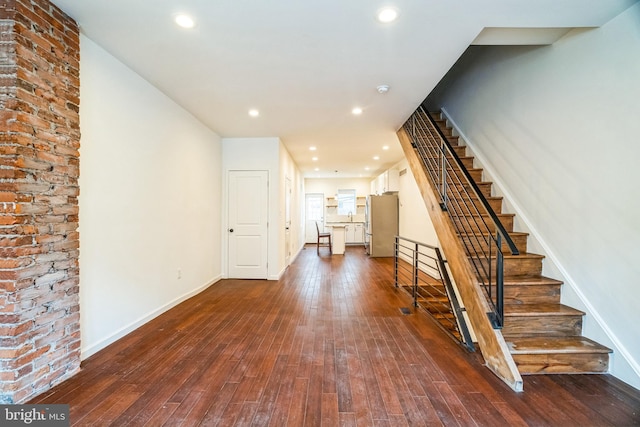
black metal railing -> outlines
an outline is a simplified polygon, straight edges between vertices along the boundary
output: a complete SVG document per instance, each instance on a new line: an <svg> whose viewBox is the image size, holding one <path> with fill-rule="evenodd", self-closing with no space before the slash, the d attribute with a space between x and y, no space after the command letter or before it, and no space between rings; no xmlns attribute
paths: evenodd
<svg viewBox="0 0 640 427"><path fill-rule="evenodd" d="M494 328L501 328L504 320L503 292L504 280L504 249L513 255L519 255L518 249L480 187L475 181L463 161L431 114L421 106L403 126L411 138L413 146L422 161L431 180L439 195L441 208L448 213L468 255L477 277L486 294L493 311L488 314Z"/></svg>
<svg viewBox="0 0 640 427"><path fill-rule="evenodd" d="M402 237L396 235L395 242L394 281L396 288L401 288L410 294L416 307L421 307L443 326L444 330L458 340L470 351L474 351L475 349L464 315L465 309L461 306L448 272L445 261L439 248Z"/></svg>

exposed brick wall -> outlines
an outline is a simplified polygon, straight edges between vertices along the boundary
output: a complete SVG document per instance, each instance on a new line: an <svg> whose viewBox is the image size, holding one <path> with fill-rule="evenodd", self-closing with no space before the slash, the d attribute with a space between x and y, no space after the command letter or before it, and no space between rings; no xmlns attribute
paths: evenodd
<svg viewBox="0 0 640 427"><path fill-rule="evenodd" d="M78 186L80 133L79 124L79 32L77 24L47 0L1 0L0 5L0 403L23 402L74 374L80 367L79 284Z"/></svg>

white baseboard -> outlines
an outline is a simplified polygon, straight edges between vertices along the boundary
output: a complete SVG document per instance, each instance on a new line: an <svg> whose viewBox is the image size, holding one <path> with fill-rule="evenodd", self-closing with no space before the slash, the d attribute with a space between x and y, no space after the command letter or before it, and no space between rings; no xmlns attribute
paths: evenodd
<svg viewBox="0 0 640 427"><path fill-rule="evenodd" d="M165 304L117 331L111 335L85 348L81 348L81 360L84 360L94 354L143 325L151 320L190 298L200 293L222 279L221 275L210 280L205 284Z"/></svg>
<svg viewBox="0 0 640 427"><path fill-rule="evenodd" d="M296 260L300 253L303 249L305 244L303 243L295 254L290 260L290 261L289 265L285 266L278 274L277 276L269 276L267 280L280 280L280 279L283 275L290 264L291 265Z"/></svg>

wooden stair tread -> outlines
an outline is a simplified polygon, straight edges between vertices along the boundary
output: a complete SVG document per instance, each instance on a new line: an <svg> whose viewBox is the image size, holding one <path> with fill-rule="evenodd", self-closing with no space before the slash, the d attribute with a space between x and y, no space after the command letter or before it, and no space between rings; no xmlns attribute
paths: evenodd
<svg viewBox="0 0 640 427"><path fill-rule="evenodd" d="M505 338L511 353L515 355L524 354L537 354L560 353L568 354L589 353L611 353L612 350L588 338L581 336L560 337L550 336L538 336L534 337L515 337Z"/></svg>
<svg viewBox="0 0 640 427"><path fill-rule="evenodd" d="M464 236L475 237L475 236L482 237L486 236L486 233L477 233L473 231L469 231L464 233ZM525 237L529 235L529 234L525 232L521 232L513 231L508 233L511 236L521 236ZM497 213L497 215L504 215L506 214ZM460 235L460 232L456 234Z"/></svg>
<svg viewBox="0 0 640 427"><path fill-rule="evenodd" d="M514 218L516 214L510 213L497 213L495 214L499 217L508 218ZM479 216L478 215L474 213L464 213L456 215L456 217L467 217L471 218ZM489 217L489 215L487 214L481 213L482 218L483 217Z"/></svg>
<svg viewBox="0 0 640 427"><path fill-rule="evenodd" d="M532 253L524 252L526 253L521 253L517 255L513 255L508 253L503 254L505 261L509 260L526 259L543 259L546 257L543 255ZM517 280L521 277L533 277L530 275L526 275L522 276L515 276L511 277L511 280ZM495 261L496 256L492 256L491 259ZM506 281L510 277L505 276L504 280Z"/></svg>
<svg viewBox="0 0 640 427"><path fill-rule="evenodd" d="M493 185L493 182L489 181L479 181L474 183L479 186L486 186ZM461 185L457 182L452 182L454 183L449 183L449 185L455 186L459 186ZM462 185L466 186L470 186L471 185L463 181ZM466 159L469 157L461 157L461 159Z"/></svg>
<svg viewBox="0 0 640 427"><path fill-rule="evenodd" d="M538 304L505 304L504 309L505 322L508 322L507 318L513 316L524 317L529 316L533 317L534 316L538 317L543 316L581 316L585 314L584 312L562 304L546 303L542 303Z"/></svg>
<svg viewBox="0 0 640 427"><path fill-rule="evenodd" d="M530 276L504 277L504 285L531 285L533 286L538 285L559 284L563 284L563 282L559 280L540 275L534 275Z"/></svg>
<svg viewBox="0 0 640 427"><path fill-rule="evenodd" d="M503 256L505 260L510 259L521 258L525 258L542 259L546 257L543 255L532 253L524 252L526 253L521 253L517 255L509 254L510 253L503 254Z"/></svg>

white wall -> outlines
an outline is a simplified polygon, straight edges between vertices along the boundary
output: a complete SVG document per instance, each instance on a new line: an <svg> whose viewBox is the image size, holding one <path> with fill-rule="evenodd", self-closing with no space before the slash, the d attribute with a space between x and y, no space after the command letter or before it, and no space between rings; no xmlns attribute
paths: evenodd
<svg viewBox="0 0 640 427"><path fill-rule="evenodd" d="M338 191L338 189L355 189L357 196L366 196L370 194L370 182L372 178L304 178L306 193L323 193L327 197L333 197Z"/></svg>
<svg viewBox="0 0 640 427"><path fill-rule="evenodd" d="M290 180L292 193L290 202L291 216L290 237L289 248L285 245L281 245L279 265L282 274L288 265L287 260L287 252L291 253L288 260L289 264L295 259L304 246L304 180L296 164L285 146L281 141L279 145L280 163L280 199L281 203L280 214L280 237L282 242L285 242L285 236L286 218L285 211L286 205L285 182L286 178Z"/></svg>
<svg viewBox="0 0 640 427"><path fill-rule="evenodd" d="M407 161L403 160L392 168L400 170L402 174L399 178L399 189L398 193L399 201L399 235L428 245L439 246L439 242L424 201L414 177Z"/></svg>
<svg viewBox="0 0 640 427"><path fill-rule="evenodd" d="M278 280L286 268L285 257L285 245L284 232L285 214L284 181L287 176L291 180L293 192L292 201L292 243L301 248L300 239L304 239L304 235L296 225L300 221L299 216L302 208L303 198L302 194L303 190L302 178L293 160L277 137L268 137L264 138L226 138L222 139L223 153L223 199L226 207L227 193L227 179L229 170L265 170L269 172L269 216L268 220L270 225L268 233L268 280ZM225 231L222 242L223 264L223 274L227 275L227 253L228 237ZM227 213L223 211L222 229L227 230Z"/></svg>
<svg viewBox="0 0 640 427"><path fill-rule="evenodd" d="M80 244L80 276L82 355L87 357L174 305L210 285L221 277L220 251L221 153L219 137L176 104L85 36L81 36L81 103Z"/></svg>
<svg viewBox="0 0 640 427"><path fill-rule="evenodd" d="M441 96L440 103L460 129L468 143L500 185L518 211L520 224L529 226L534 235L532 252L546 251L545 274L563 275L563 302L587 311L584 334L615 349L610 372L640 389L640 342L637 331L640 315L637 304L640 299L638 249L640 238L640 194L638 190L640 150L638 139L640 131L640 2L598 29L573 31L552 46L532 48L516 47L486 47L462 62L464 66Z"/></svg>

